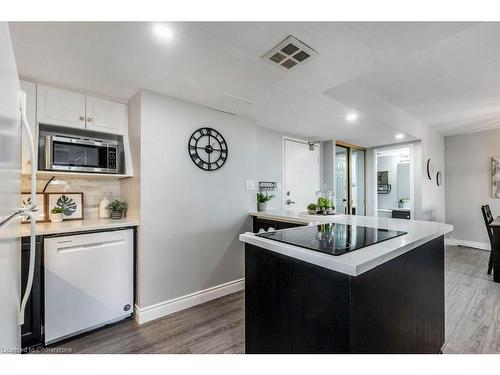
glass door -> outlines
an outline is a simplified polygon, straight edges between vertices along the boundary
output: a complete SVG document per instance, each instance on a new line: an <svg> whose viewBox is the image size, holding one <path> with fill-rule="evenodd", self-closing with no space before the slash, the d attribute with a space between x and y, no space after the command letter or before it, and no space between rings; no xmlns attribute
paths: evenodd
<svg viewBox="0 0 500 375"><path fill-rule="evenodd" d="M351 213L354 215L365 215L365 152L364 150L352 148L351 151L350 163L351 171Z"/></svg>
<svg viewBox="0 0 500 375"><path fill-rule="evenodd" d="M336 145L335 159L336 183L336 212L340 214L348 214L348 202L349 196L348 191L349 181L348 158L349 151L347 147Z"/></svg>
<svg viewBox="0 0 500 375"><path fill-rule="evenodd" d="M336 157L335 163L336 177L336 212L340 213L358 215L365 215L365 149L357 146L336 142Z"/></svg>

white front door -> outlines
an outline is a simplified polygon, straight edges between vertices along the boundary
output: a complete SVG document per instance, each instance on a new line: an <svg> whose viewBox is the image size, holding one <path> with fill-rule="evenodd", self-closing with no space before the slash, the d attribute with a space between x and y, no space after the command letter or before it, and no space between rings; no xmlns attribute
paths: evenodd
<svg viewBox="0 0 500 375"><path fill-rule="evenodd" d="M284 139L284 205L287 211L302 212L307 211L307 205L316 202L316 193L320 188L320 156L319 145L315 144L312 150L307 142L290 139Z"/></svg>

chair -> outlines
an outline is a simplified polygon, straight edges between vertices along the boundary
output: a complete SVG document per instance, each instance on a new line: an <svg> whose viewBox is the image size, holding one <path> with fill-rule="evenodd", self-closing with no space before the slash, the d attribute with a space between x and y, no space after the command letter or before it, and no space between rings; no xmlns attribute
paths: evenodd
<svg viewBox="0 0 500 375"><path fill-rule="evenodd" d="M491 250L488 265L488 269L487 274L490 275L492 271L493 264L492 260L493 250L493 233L491 227L490 229L490 225L494 220L489 205L482 205L481 208L482 213L485 224L489 238L491 247Z"/></svg>

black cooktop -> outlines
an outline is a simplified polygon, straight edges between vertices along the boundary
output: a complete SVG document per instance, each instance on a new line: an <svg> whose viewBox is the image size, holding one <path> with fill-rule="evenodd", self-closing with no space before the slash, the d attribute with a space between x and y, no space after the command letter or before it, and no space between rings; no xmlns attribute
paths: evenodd
<svg viewBox="0 0 500 375"><path fill-rule="evenodd" d="M343 224L333 223L295 228L256 234L257 236L285 243L294 245L335 256L341 255L355 250L406 234L407 232Z"/></svg>

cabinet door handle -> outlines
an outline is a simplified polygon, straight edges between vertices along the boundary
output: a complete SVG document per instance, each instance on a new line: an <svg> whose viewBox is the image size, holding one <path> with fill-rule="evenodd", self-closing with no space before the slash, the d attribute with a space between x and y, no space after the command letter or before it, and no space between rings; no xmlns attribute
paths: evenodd
<svg viewBox="0 0 500 375"><path fill-rule="evenodd" d="M88 117L87 120L87 122L91 122L94 120L90 117Z"/></svg>
<svg viewBox="0 0 500 375"><path fill-rule="evenodd" d="M85 119L85 117L84 116L80 116L79 119L80 121L84 121Z"/></svg>

